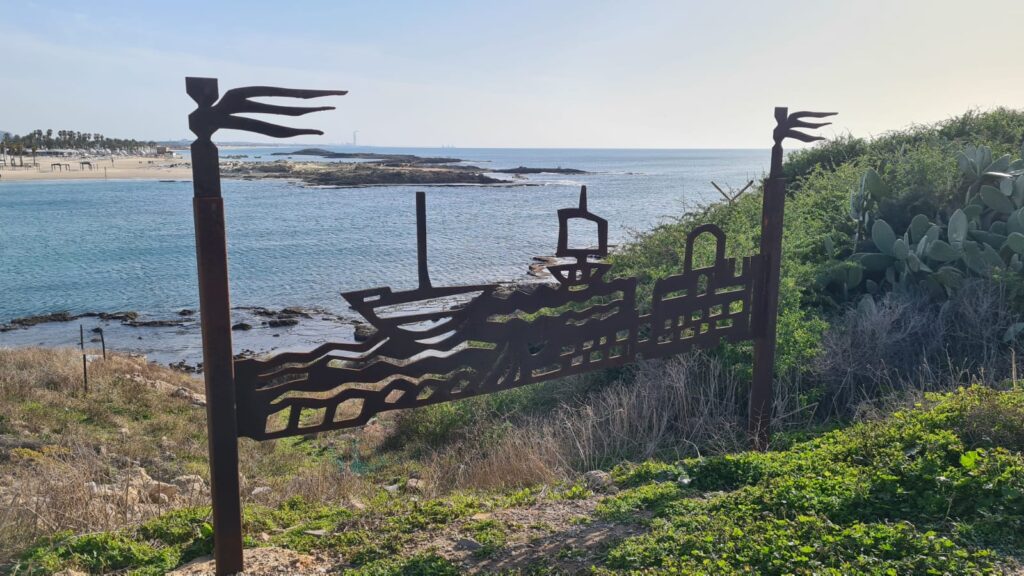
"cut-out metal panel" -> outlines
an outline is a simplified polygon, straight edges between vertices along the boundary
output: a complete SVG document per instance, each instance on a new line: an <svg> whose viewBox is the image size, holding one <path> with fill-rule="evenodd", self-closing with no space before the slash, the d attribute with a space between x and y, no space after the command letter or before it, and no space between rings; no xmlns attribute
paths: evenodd
<svg viewBox="0 0 1024 576"><path fill-rule="evenodd" d="M695 347L713 346L723 339L734 341L750 338L750 296L760 261L756 256L738 260L725 257L725 235L715 226L702 226L687 238L684 269L655 283L650 314L641 314L636 306L636 278L605 279L610 265L599 260L607 255L607 222L588 211L586 187L581 188L579 207L559 210L558 255L572 259L552 267L557 285L532 285L502 290L496 285L432 287L426 261L425 193L416 193L420 283L414 291L394 292L387 287L344 293L344 298L378 330L368 341L325 344L307 353L286 353L266 358L235 361L239 435L259 440L362 425L379 412L427 405L501 390L594 370L620 366L636 360L679 353ZM599 222L595 248L567 249L568 226L573 217ZM710 266L692 269L694 240L705 233L716 241L715 260ZM380 310L418 303L417 312L385 316ZM310 409L325 409L327 417L316 422L299 416ZM356 399L363 400L358 411L338 409ZM469 294L471 298L453 305L443 299Z"/></svg>
<svg viewBox="0 0 1024 576"><path fill-rule="evenodd" d="M827 125L804 119L828 117L832 113L794 112L776 107L770 173L764 184L760 252L755 255L727 259L725 234L713 225L699 226L687 236L682 271L655 282L649 311L638 310L636 278L608 278L608 221L588 211L586 187L581 188L578 206L559 209L556 255L564 260L548 268L557 283L507 289L496 285L432 286L427 265L426 196L416 193L418 288L398 292L382 287L343 293L344 300L378 330L367 341L325 343L309 351L282 353L266 358L233 360L224 204L221 193L218 149L210 138L220 129L233 129L281 138L322 132L282 126L239 115L248 113L293 116L334 109L330 107L294 107L255 102L253 98L276 97L308 99L346 94L337 90L300 90L261 86L232 89L220 96L216 78L186 78L186 91L198 106L189 116L189 127L197 137L191 146L197 257L207 409L216 568L218 576L243 570L237 437L241 435L260 440L359 426L381 412L454 400L718 344L722 341L753 340L753 373L748 420L753 446L765 450L769 439L785 189L782 173L783 141L791 137L808 143L822 138L799 131ZM706 234L716 243L712 263L694 269L695 241ZM568 238L573 221L597 228L596 245Z"/></svg>

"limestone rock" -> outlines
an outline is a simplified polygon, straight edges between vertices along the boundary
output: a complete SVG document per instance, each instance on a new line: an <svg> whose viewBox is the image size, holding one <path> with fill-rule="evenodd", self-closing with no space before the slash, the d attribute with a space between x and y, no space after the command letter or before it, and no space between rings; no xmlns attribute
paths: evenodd
<svg viewBox="0 0 1024 576"><path fill-rule="evenodd" d="M406 481L405 487L407 491L412 492L423 493L427 487L427 483L423 480L415 478L411 478Z"/></svg>
<svg viewBox="0 0 1024 576"><path fill-rule="evenodd" d="M147 496L152 503L165 504L179 496L180 490L176 485L157 481L154 481L147 489Z"/></svg>
<svg viewBox="0 0 1024 576"><path fill-rule="evenodd" d="M584 474L583 478L588 488L589 489L595 492L604 492L609 490L614 487L614 482L611 476L608 472L597 470L593 470Z"/></svg>
<svg viewBox="0 0 1024 576"><path fill-rule="evenodd" d="M354 339L358 342L363 342L374 336L377 332L376 328L370 324L366 323L359 323L355 325L354 332Z"/></svg>
<svg viewBox="0 0 1024 576"><path fill-rule="evenodd" d="M205 396L193 391L186 387L177 387L171 394L172 397L186 400L196 406L206 406L206 401Z"/></svg>
<svg viewBox="0 0 1024 576"><path fill-rule="evenodd" d="M480 543L470 538L464 538L457 541L454 546L454 549L458 551L467 551L471 552L479 549L483 546Z"/></svg>
<svg viewBox="0 0 1024 576"><path fill-rule="evenodd" d="M171 480L171 483L178 487L182 494L190 495L205 494L208 490L207 485L201 476L195 475L182 475Z"/></svg>

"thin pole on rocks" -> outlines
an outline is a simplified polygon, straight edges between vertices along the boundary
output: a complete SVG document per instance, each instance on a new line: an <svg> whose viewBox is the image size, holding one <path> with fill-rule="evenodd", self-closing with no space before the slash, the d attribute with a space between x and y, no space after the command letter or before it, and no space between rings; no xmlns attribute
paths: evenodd
<svg viewBox="0 0 1024 576"><path fill-rule="evenodd" d="M85 394L88 394L88 383L87 362L87 358L84 349L84 326L80 324L80 349L82 353L83 381L83 386Z"/></svg>
<svg viewBox="0 0 1024 576"><path fill-rule="evenodd" d="M101 342L102 356L105 361L107 358L105 343L105 338L103 328L98 328Z"/></svg>

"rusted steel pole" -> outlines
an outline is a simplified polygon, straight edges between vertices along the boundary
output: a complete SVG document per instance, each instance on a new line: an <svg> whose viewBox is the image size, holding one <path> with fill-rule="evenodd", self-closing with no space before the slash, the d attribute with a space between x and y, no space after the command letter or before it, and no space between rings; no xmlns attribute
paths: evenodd
<svg viewBox="0 0 1024 576"><path fill-rule="evenodd" d="M195 226L203 349L203 365L207 404L208 437L214 529L214 551L217 575L234 574L243 570L243 549L238 462L238 417L230 316L230 305L224 203L221 194L218 149L210 138L219 129L243 130L277 138L323 133L318 130L286 127L235 114L248 113L296 116L334 108L329 106L313 107L278 106L251 100L264 97L316 98L347 93L339 90L301 90L262 86L229 89L221 98L216 78L186 78L186 91L198 106L189 116L189 128L197 137L191 146L194 193L193 206Z"/></svg>
<svg viewBox="0 0 1024 576"><path fill-rule="evenodd" d="M83 390L86 395L89 391L88 382L88 377L87 358L84 349L84 326L80 324L80 349L82 357L83 377Z"/></svg>
<svg viewBox="0 0 1024 576"><path fill-rule="evenodd" d="M752 384L749 411L749 432L756 450L765 450L769 444L773 394L773 380L781 264L782 229L785 201L785 184L781 175L782 155L781 141L773 145L771 170L763 191L760 251L762 258L761 285L755 289L755 328ZM776 108L776 116L780 115L786 116L786 108Z"/></svg>
<svg viewBox="0 0 1024 576"><path fill-rule="evenodd" d="M224 204L221 194L218 149L209 138L212 133L197 133L198 137L191 146L194 193L193 203L203 350L203 368L207 406L208 441L216 569L218 575L234 574L243 570L243 550L238 462L237 422L236 409ZM201 108L211 106L218 98L217 79L187 78L186 83L188 92Z"/></svg>
<svg viewBox="0 0 1024 576"><path fill-rule="evenodd" d="M754 338L753 377L750 397L749 416L749 433L757 450L766 450L769 444L773 402L773 383L775 356L777 345L777 324L779 305L786 181L783 174L783 141L790 137L807 143L824 139L821 137L801 132L797 129L814 129L826 126L828 122L807 122L804 118L821 118L835 115L831 113L801 111L790 114L787 107L776 107L774 113L777 125L774 130L770 172L764 187L763 195L760 251L763 267L759 275L760 284L755 286L753 316Z"/></svg>

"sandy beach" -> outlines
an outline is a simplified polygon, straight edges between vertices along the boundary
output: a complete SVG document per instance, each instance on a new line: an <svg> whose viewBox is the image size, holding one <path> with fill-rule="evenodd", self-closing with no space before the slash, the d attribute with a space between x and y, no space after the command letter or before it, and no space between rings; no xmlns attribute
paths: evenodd
<svg viewBox="0 0 1024 576"><path fill-rule="evenodd" d="M170 157L116 156L112 158L108 157L41 157L37 159L38 166L29 166L30 159L26 158L26 167L0 167L0 183L12 181L55 180L85 180L162 179L191 180L191 168L189 163L180 156ZM92 162L92 169L81 164L82 161ZM52 165L60 163L64 167L60 168Z"/></svg>

